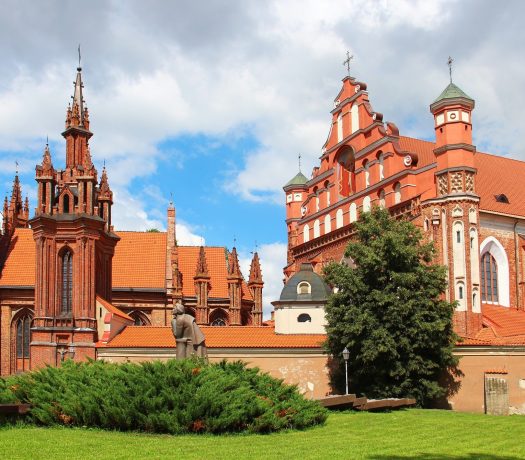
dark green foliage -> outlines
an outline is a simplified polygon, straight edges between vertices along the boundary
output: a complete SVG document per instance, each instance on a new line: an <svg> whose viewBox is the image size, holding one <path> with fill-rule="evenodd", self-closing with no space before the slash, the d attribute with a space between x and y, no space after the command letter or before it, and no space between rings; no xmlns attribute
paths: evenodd
<svg viewBox="0 0 525 460"><path fill-rule="evenodd" d="M443 300L441 295L446 288L446 273L444 267L432 264L433 244L424 242L422 234L410 221L393 219L386 210L375 208L369 213L364 213L356 225L356 237L347 247L345 255L355 261L356 268L334 263L325 268L326 281L340 290L329 299L326 310L328 326L327 348L343 367L341 353L346 345L350 351L349 376L353 391L375 398L388 397L415 397L420 405L426 405L445 394L447 390L438 383L445 373L455 372L457 361L451 352L456 339L452 326L453 304Z"/></svg>
<svg viewBox="0 0 525 460"><path fill-rule="evenodd" d="M171 434L192 432L207 433L240 432L270 432L288 428L305 428L326 421L326 412L318 403L304 399L294 386L290 386L255 369L247 369L243 363L230 363L208 364L200 360L172 360L165 363L157 361L138 364L112 364L101 362L74 363L68 360L59 368L48 367L34 372L9 378L0 394L12 392L18 402L27 402L33 405L28 420L36 424L47 425L60 424L122 430L133 430Z"/></svg>

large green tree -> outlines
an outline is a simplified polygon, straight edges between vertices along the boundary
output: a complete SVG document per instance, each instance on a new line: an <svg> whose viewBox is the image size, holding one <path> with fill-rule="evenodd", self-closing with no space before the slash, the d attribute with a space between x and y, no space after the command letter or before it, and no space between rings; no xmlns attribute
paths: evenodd
<svg viewBox="0 0 525 460"><path fill-rule="evenodd" d="M452 322L454 304L444 300L442 295L446 288L446 272L444 267L432 263L434 248L432 243L425 241L420 230L409 221L392 218L387 210L375 207L371 212L363 213L356 225L356 236L348 245L345 254L354 264L332 263L325 268L325 280L338 291L331 296L326 307L327 323L327 347L342 369L342 350L346 347L351 351L348 365L351 390L374 398L395 397L415 397L420 405L426 405L447 393L446 377L456 374L457 360L451 352L457 338L453 331Z"/></svg>

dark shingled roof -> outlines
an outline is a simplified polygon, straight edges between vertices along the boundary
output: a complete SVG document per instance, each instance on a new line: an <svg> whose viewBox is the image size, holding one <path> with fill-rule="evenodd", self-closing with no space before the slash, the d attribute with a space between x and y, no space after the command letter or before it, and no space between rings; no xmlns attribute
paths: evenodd
<svg viewBox="0 0 525 460"><path fill-rule="evenodd" d="M308 179L301 173L303 172L299 172L296 176L289 181L285 186L286 187L293 185L303 185L307 183L308 181Z"/></svg>
<svg viewBox="0 0 525 460"><path fill-rule="evenodd" d="M434 102L435 103L445 99L464 98L471 100L474 100L469 96L462 90L456 85L451 82L443 91L439 96Z"/></svg>
<svg viewBox="0 0 525 460"><path fill-rule="evenodd" d="M299 301L303 300L308 301L326 301L328 297L331 293L330 289L319 275L314 272L311 264L302 264L300 271L291 277L286 284L281 293L279 301ZM309 283L311 287L311 294L297 294L297 285L304 280Z"/></svg>

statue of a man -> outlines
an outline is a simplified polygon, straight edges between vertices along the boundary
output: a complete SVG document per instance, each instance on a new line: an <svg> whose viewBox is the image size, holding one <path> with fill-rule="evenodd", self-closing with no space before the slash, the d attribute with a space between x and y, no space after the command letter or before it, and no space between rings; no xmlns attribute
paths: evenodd
<svg viewBox="0 0 525 460"><path fill-rule="evenodd" d="M207 354L204 335L192 316L185 313L185 307L178 301L173 310L173 318L171 322L173 334L176 341L176 359L182 359L194 356L207 358Z"/></svg>

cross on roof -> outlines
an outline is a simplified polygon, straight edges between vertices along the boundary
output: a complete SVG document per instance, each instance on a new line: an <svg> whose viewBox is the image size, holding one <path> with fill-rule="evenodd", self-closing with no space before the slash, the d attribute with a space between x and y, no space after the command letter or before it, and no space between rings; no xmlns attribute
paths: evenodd
<svg viewBox="0 0 525 460"><path fill-rule="evenodd" d="M350 64L351 60L355 57L352 55L350 55L349 51L346 52L347 58L342 64L342 65L347 67L348 76L350 76Z"/></svg>

